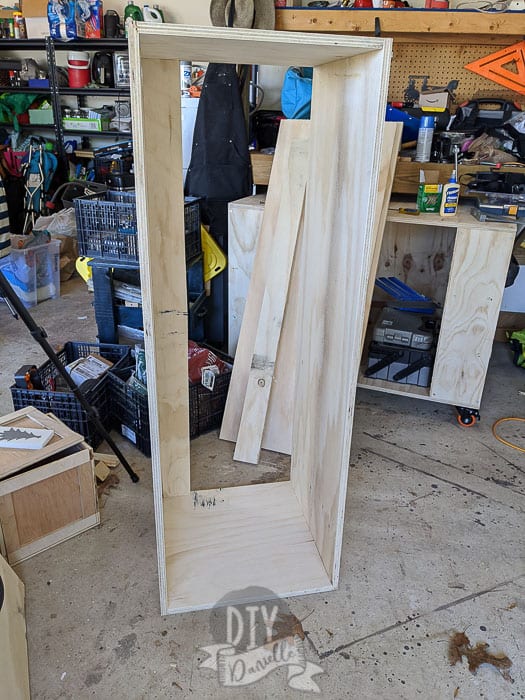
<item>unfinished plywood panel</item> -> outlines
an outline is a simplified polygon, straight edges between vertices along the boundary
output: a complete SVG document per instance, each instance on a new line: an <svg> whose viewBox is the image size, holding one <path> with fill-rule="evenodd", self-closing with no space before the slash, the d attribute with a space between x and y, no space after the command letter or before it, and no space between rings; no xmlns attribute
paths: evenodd
<svg viewBox="0 0 525 700"><path fill-rule="evenodd" d="M436 353L435 365L432 377L430 396L435 399L444 399L453 404L474 408L478 408L480 404L511 253L516 229L511 225L499 231L492 229L491 225L475 224L471 225L458 225L451 270Z"/></svg>
<svg viewBox="0 0 525 700"><path fill-rule="evenodd" d="M1 675L1 689L0 694L7 700L30 700L30 694L25 616L24 611L24 585L4 559L0 555L0 657L2 666Z"/></svg>
<svg viewBox="0 0 525 700"><path fill-rule="evenodd" d="M394 221L395 212L389 212L389 222L386 227L375 277L388 276L396 277L420 293L430 297L440 304L444 303L455 241L455 227L439 226L439 216L430 219L428 214L417 217L403 216L403 222ZM378 290L374 290L375 298L379 300L391 300L390 296Z"/></svg>
<svg viewBox="0 0 525 700"><path fill-rule="evenodd" d="M280 338L263 438L263 448L291 455L292 443L292 431L293 397L296 367L298 327L298 311L300 307L297 260L300 256L302 237L299 235L287 302L281 328ZM402 127L401 123L385 123L385 131L381 153L377 200L374 227L374 241L371 268L376 269L382 241L382 236L389 205L390 193L401 136ZM243 387L246 385L249 368L249 357L239 355L236 359L238 373L244 372ZM255 274L256 283L250 291L254 294L257 288L259 303L262 292L261 283L257 281L257 273L272 265L270 257ZM368 317L373 288L373 275L369 279L364 318ZM254 318L250 318L247 324L250 334L254 333ZM239 391L235 399L238 403L242 402L243 393ZM237 409L235 429L238 429L240 415ZM231 431L228 439L235 440L235 432ZM225 425L220 435L226 434ZM366 329L364 323L363 336ZM260 255L264 254L262 249Z"/></svg>
<svg viewBox="0 0 525 700"><path fill-rule="evenodd" d="M310 126L308 121L292 120L287 123L280 136L266 202L253 266L250 271L248 292L235 360L220 433L221 439L236 442L248 386L259 321L264 302L267 278L276 262L275 251L293 237L294 247L303 207L308 164L307 155L307 142ZM278 386L281 377L285 377L288 398L284 400L284 406L279 411L280 415L287 413L286 419L273 429L272 436L286 432L287 436L283 439L278 439L268 447L268 438L264 438L264 446L276 450L275 443L281 447L286 446L285 453L291 453L291 437L290 414L286 411L291 400L290 389L293 383L293 369L294 361L287 358L284 351L279 354L279 361L287 366L276 372L272 382L265 382L264 390L277 388L278 399L284 397ZM283 321L281 313L281 325L290 324L291 313ZM297 336L294 324L291 339L294 344ZM259 342L265 342L264 328ZM270 412L275 410L276 402L274 398ZM287 334L283 336L283 347L286 343ZM296 293L290 290L290 296L295 297ZM291 373L286 371L291 369L292 379L288 381ZM282 196L285 188L287 196ZM291 352L295 353L295 348L290 348Z"/></svg>
<svg viewBox="0 0 525 700"><path fill-rule="evenodd" d="M374 100L385 100L387 83L382 80L371 91L370 75L385 76L385 55L375 52L317 68L313 86L311 152L309 167L301 268L299 337L295 402L299 409L294 411L292 445L291 481L325 567L333 584L338 583L343 524L356 383L360 359L361 334L372 251L375 206L382 138L369 138L382 132L383 115L375 115ZM354 121L351 129L346 121L358 112L368 115L359 129ZM373 182L373 189L361 185ZM336 134L337 147L332 143Z"/></svg>
<svg viewBox="0 0 525 700"><path fill-rule="evenodd" d="M261 253L256 255L252 279L255 283L260 282L260 290L255 288L256 304L260 299L259 314L255 313L255 303L250 304L250 290L247 302L251 308L251 315L246 315L254 324L254 334L248 324L241 332L247 341L243 349L248 363L247 383L242 389L243 401L234 459L254 463L258 463L274 371L298 233L301 226L306 183L310 126L308 122L293 120L282 124L279 134L275 167L272 172L259 242ZM237 379L233 375L230 385Z"/></svg>
<svg viewBox="0 0 525 700"><path fill-rule="evenodd" d="M7 427L52 430L53 436L43 448L37 450L33 449L17 449L0 447L0 478L7 476L49 457L73 445L80 443L84 439L81 435L74 432L61 422L49 415L45 415L37 409L32 407L26 407L0 418L0 425Z"/></svg>
<svg viewBox="0 0 525 700"><path fill-rule="evenodd" d="M332 590L333 586L316 550L316 546L290 482L282 482L194 492L188 495L165 500L166 558L169 600L172 607L178 611L212 607L221 598L225 604L243 602L239 591L254 585L262 585L281 595L300 595L308 592Z"/></svg>
<svg viewBox="0 0 525 700"><path fill-rule="evenodd" d="M228 207L228 265L227 269L228 281L228 353L231 357L235 356L239 335L247 297L259 233L262 222L266 194L250 196L230 203Z"/></svg>
<svg viewBox="0 0 525 700"><path fill-rule="evenodd" d="M232 602L243 596L241 587L248 584L270 587L278 595L326 590L337 586L353 403L359 358L360 335L371 251L372 225L391 46L389 40L315 36L264 31L138 24L131 30L130 41L138 219L145 321L145 345L150 373L148 379L161 603L162 613L213 606L229 588ZM317 186L307 189L304 228L306 235L299 270L303 300L312 319L302 317L297 340L301 351L302 390L295 395L296 429L293 436L292 465L295 475L291 483L246 487L248 506L240 508L244 493L235 489L223 506L193 510L194 495L189 492L188 388L186 377L187 333L185 313L185 269L180 144L180 106L178 102L178 59L220 62L315 66L308 179ZM283 527L271 532L267 508L274 499L280 498L281 509L292 513L289 536ZM262 535L267 556L258 555L259 566L221 567L221 561L240 562L246 552L259 550ZM344 356L336 378L323 376L322 365ZM200 530L197 520L205 510L210 521ZM203 542L209 542L205 558L199 553ZM268 503L266 489L278 487ZM244 538L227 541L241 529ZM304 485L313 482L317 498ZM355 113L367 115L356 121ZM199 577L208 579L201 587Z"/></svg>
<svg viewBox="0 0 525 700"><path fill-rule="evenodd" d="M383 234L390 204L392 186L396 169L397 157L400 148L403 125L398 122L389 122L385 124L378 186L378 193L376 201L373 243L365 306L363 317L364 321L362 328L362 347L364 344L368 319L374 290L377 268L383 241Z"/></svg>
<svg viewBox="0 0 525 700"><path fill-rule="evenodd" d="M0 481L0 528L2 532L4 553L11 564L19 562L94 526L100 522L95 488L94 467L91 448L83 442L62 454L57 459L37 466L30 470Z"/></svg>

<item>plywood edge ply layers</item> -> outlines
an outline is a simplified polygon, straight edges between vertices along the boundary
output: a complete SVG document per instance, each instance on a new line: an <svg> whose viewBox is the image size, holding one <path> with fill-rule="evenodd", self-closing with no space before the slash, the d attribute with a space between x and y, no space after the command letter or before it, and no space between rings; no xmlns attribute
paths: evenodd
<svg viewBox="0 0 525 700"><path fill-rule="evenodd" d="M293 558L294 542L281 549L282 534L268 538L269 552L275 551L274 566L246 567L242 574L233 568L222 584L233 592L249 580L254 585L271 587L276 596L330 589L337 584L352 415L372 232L371 224L386 97L386 84L391 51L391 40L245 30L137 24L130 34L138 225L144 307L157 541L162 613L207 607L220 598L221 586L214 586L200 597L198 574L207 575L220 565L222 537L212 514L201 538L212 532L218 543L209 547L210 558L198 566L200 513L186 510L193 500L189 490L187 347L185 271L178 60L315 66L309 182L305 208L306 252L301 256L300 277L308 279L303 303L313 319L303 317L299 332L302 383L296 395L291 484L275 485L285 508L296 513L286 533L301 532L300 576L291 582L286 556ZM248 518L243 527L244 547L257 549L258 535L269 535L264 515L266 489L259 486L246 487L254 518ZM221 529L237 530L238 504L244 493L233 488L232 501L221 510ZM338 360L337 382L333 382L334 370L330 368L326 385L322 365ZM242 560L233 544L229 553L242 566ZM184 555L177 542L187 543ZM186 555L193 564L184 565Z"/></svg>
<svg viewBox="0 0 525 700"><path fill-rule="evenodd" d="M390 56L388 52L375 52L321 66L314 71L311 124L311 152L303 233L301 288L302 311L299 323L299 353L297 369L292 446L291 479L324 564L333 584L338 582L355 393L360 361L361 338L371 260L378 178Z"/></svg>

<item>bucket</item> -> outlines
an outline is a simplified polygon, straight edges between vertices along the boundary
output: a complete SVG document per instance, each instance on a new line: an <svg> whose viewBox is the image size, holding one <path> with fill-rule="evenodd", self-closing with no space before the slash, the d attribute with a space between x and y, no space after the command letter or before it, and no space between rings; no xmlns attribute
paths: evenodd
<svg viewBox="0 0 525 700"><path fill-rule="evenodd" d="M87 86L90 82L89 54L86 52L75 51L68 53L68 78L69 86L73 88L82 88Z"/></svg>

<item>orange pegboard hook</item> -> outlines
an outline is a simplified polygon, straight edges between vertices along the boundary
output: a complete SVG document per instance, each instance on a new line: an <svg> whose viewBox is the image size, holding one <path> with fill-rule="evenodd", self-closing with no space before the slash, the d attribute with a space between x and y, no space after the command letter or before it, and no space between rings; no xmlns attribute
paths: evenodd
<svg viewBox="0 0 525 700"><path fill-rule="evenodd" d="M518 93L525 95L525 41L522 41L508 47L465 65L465 68L505 87ZM505 66L512 66L515 70L510 70Z"/></svg>

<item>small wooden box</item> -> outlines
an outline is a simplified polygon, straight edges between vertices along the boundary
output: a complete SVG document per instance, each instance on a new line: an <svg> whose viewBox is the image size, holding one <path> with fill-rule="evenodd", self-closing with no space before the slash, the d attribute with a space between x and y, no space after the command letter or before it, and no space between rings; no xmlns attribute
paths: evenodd
<svg viewBox="0 0 525 700"><path fill-rule="evenodd" d="M45 463L0 481L0 550L11 564L16 564L100 523L95 485L93 453L88 444L82 442L69 448Z"/></svg>

